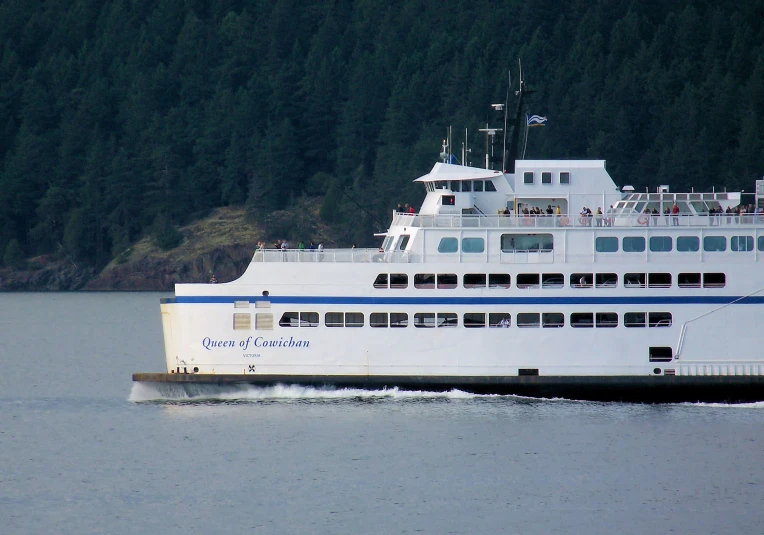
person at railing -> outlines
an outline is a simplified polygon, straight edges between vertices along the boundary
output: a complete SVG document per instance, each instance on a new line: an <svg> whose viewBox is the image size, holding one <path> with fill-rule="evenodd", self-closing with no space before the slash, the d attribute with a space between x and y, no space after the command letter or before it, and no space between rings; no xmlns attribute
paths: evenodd
<svg viewBox="0 0 764 535"><path fill-rule="evenodd" d="M676 202L674 202L671 208L672 220L673 225L675 226L679 226L679 214L680 210Z"/></svg>
<svg viewBox="0 0 764 535"><path fill-rule="evenodd" d="M664 218L666 226L669 226L669 222L671 210L670 209L667 205L664 210Z"/></svg>
<svg viewBox="0 0 764 535"><path fill-rule="evenodd" d="M408 213L412 215L416 214L415 213L415 210L413 206L413 205L408 208Z"/></svg>
<svg viewBox="0 0 764 535"><path fill-rule="evenodd" d="M322 261L324 254L324 247L323 242L320 242L318 245L318 260L319 262Z"/></svg>
<svg viewBox="0 0 764 535"><path fill-rule="evenodd" d="M597 227L601 227L602 225L602 219L603 215L601 207L598 207L595 216L595 223Z"/></svg>
<svg viewBox="0 0 764 535"><path fill-rule="evenodd" d="M658 208L653 208L651 212L652 222L653 220L653 226L658 226L660 213L657 209Z"/></svg>

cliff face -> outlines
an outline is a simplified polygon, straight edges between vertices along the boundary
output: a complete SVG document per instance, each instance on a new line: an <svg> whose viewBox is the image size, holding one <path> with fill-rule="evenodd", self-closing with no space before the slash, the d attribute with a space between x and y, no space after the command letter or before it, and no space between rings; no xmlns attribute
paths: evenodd
<svg viewBox="0 0 764 535"><path fill-rule="evenodd" d="M170 251L162 251L148 238L139 241L119 259L112 262L99 273L89 267L79 266L70 260L57 260L49 256L30 259L24 269L0 269L0 291L62 291L79 290L172 291L176 282L208 282L213 274L219 282L228 282L239 278L249 264L258 241L270 241L265 232L248 221L243 208L225 207L216 210L207 218L180 229L184 237L183 243ZM283 236L296 244L301 239L316 235L317 227L314 220L303 227L304 236ZM281 216L289 219L289 213Z"/></svg>

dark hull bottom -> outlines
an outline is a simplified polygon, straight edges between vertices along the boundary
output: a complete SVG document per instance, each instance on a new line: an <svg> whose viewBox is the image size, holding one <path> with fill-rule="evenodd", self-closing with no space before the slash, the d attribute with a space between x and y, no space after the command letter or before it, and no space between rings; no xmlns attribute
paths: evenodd
<svg viewBox="0 0 764 535"><path fill-rule="evenodd" d="M193 398L194 385L237 386L241 385L268 386L278 384L318 387L355 388L373 390L396 387L402 390L447 391L455 389L476 394L510 394L523 396L598 401L614 401L655 403L678 402L723 402L730 403L764 401L764 376L595 376L591 377L535 376L458 377L454 376L356 376L224 375L151 373L135 373L132 380L137 382L185 385L187 393Z"/></svg>

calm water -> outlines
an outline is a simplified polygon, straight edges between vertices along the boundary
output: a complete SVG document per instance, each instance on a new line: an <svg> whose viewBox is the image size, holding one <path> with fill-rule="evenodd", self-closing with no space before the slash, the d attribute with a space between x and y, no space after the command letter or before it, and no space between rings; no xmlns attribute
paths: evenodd
<svg viewBox="0 0 764 535"><path fill-rule="evenodd" d="M330 392L292 388L244 390L215 399L192 402L163 398L161 393L144 386L132 387L130 374L137 371L163 371L158 294L0 294L0 534L33 533L187 534L192 533L589 533L746 533L764 534L764 403L737 406L612 404L447 394L342 391Z"/></svg>

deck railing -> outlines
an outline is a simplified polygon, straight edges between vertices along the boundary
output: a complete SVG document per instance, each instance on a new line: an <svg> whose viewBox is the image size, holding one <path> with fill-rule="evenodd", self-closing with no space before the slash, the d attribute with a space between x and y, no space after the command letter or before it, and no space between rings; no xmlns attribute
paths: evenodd
<svg viewBox="0 0 764 535"><path fill-rule="evenodd" d="M722 214L695 214L663 215L634 214L626 215L594 214L590 216L576 215L521 215L441 214L433 215L400 213L395 215L392 225L417 228L547 228L561 228L632 227L636 228L677 226L682 227L710 227L714 226L727 227L744 227L764 225L764 216L757 214L734 215Z"/></svg>

